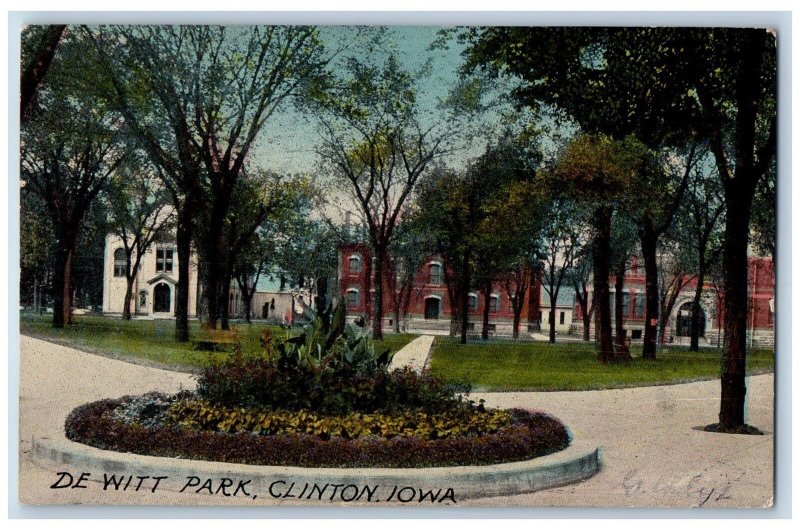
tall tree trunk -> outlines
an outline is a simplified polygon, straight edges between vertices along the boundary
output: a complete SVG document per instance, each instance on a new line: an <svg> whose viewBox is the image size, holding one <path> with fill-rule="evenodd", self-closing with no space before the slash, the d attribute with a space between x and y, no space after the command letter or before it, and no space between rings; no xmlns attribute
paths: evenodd
<svg viewBox="0 0 800 530"><path fill-rule="evenodd" d="M401 308L401 318L404 322L403 331L406 331L405 320L409 312L412 290L413 292L413 277L408 280ZM452 313L456 312L451 310L451 314Z"/></svg>
<svg viewBox="0 0 800 530"><path fill-rule="evenodd" d="M129 273L126 279L126 290L124 298L122 317L123 320L131 320L131 312L130 308L133 295L132 291L135 277Z"/></svg>
<svg viewBox="0 0 800 530"><path fill-rule="evenodd" d="M327 299L328 283L327 277L321 276L316 279L315 299L314 303L318 314L322 314L322 312L326 311L328 303Z"/></svg>
<svg viewBox="0 0 800 530"><path fill-rule="evenodd" d="M591 317L588 300L588 293L584 283L583 286L582 291L575 285L575 291L578 302L581 309L581 313L583 326L583 341L587 342L590 341L590 333Z"/></svg>
<svg viewBox="0 0 800 530"><path fill-rule="evenodd" d="M400 303L394 304L393 319L393 331L396 333L400 333Z"/></svg>
<svg viewBox="0 0 800 530"><path fill-rule="evenodd" d="M185 203L178 208L178 220L176 234L176 241L178 257L178 279L176 287L175 314L176 319L175 340L180 343L189 341L188 309L189 303L189 277L191 253L191 244L193 228L193 213L194 205L190 203Z"/></svg>
<svg viewBox="0 0 800 530"><path fill-rule="evenodd" d="M528 285L527 280L522 289L516 289L515 297L513 303L513 328L512 335L513 339L519 339L519 328L521 320L521 314L525 304L526 297L526 293Z"/></svg>
<svg viewBox="0 0 800 530"><path fill-rule="evenodd" d="M71 306L72 296L72 275L73 261L80 228L73 226L66 226L63 221L56 220L61 229L57 232L58 242L58 248L56 252L56 264L53 277L54 306L53 311L53 327L60 328L73 323Z"/></svg>
<svg viewBox="0 0 800 530"><path fill-rule="evenodd" d="M364 283L362 291L364 294L364 310L365 330L368 323L371 327L373 323L373 303L374 301L371 293L374 286L373 275L373 259L366 259L364 262Z"/></svg>
<svg viewBox="0 0 800 530"><path fill-rule="evenodd" d="M375 291L374 306L374 318L372 326L374 340L383 340L383 316L384 312L383 303L383 274L387 251L384 245L376 245L376 249L375 269L374 274L375 278L374 287Z"/></svg>
<svg viewBox="0 0 800 530"><path fill-rule="evenodd" d="M469 313L469 297L470 285L472 280L471 275L471 249L468 248L464 253L462 264L462 278L459 286L460 294L460 322L461 326L460 339L460 344L466 344L467 341Z"/></svg>
<svg viewBox="0 0 800 530"><path fill-rule="evenodd" d="M706 271L706 263L702 256L706 252L703 248L698 269L697 282L692 303L692 318L690 344L690 351L699 352L700 315L701 311L700 301L702 295Z"/></svg>
<svg viewBox="0 0 800 530"><path fill-rule="evenodd" d="M610 275L609 265L611 256L611 219L613 211L610 207L600 207L595 212L595 226L597 231L596 240L593 251L594 272L593 277L593 295L595 299L595 309L597 321L596 330L596 337L598 341L599 355L599 361L604 363L613 361L615 357L612 337L608 279Z"/></svg>
<svg viewBox="0 0 800 530"><path fill-rule="evenodd" d="M40 303L39 292L39 284L38 277L34 276L33 297L33 308L35 313L39 312Z"/></svg>
<svg viewBox="0 0 800 530"><path fill-rule="evenodd" d="M618 265L615 275L615 292L614 303L616 344L619 346L623 346L625 341L624 318L624 308L623 304L624 296L623 290L624 286L624 261L621 267Z"/></svg>
<svg viewBox="0 0 800 530"><path fill-rule="evenodd" d="M63 248L57 252L56 266L53 279L54 306L53 315L53 327L58 328L62 328L72 323L71 301L72 295L72 265L74 253L74 249L70 248Z"/></svg>
<svg viewBox="0 0 800 530"><path fill-rule="evenodd" d="M727 428L735 428L744 425L744 416L746 389L745 381L747 344L746 340L748 309L748 272L747 253L749 221L752 201L752 194L747 198L734 192L725 194L729 205L726 216L723 262L725 282L725 295L724 326L726 342L726 353L721 382L720 424Z"/></svg>
<svg viewBox="0 0 800 530"><path fill-rule="evenodd" d="M244 307L244 316L246 324L251 324L252 300L255 290L255 284L251 290L248 284L247 275L237 275L236 280L240 290L242 298L242 302ZM244 276L244 282L243 280L242 276Z"/></svg>
<svg viewBox="0 0 800 530"><path fill-rule="evenodd" d="M489 318L490 312L491 290L491 281L484 281L484 289L483 287L484 295L484 303L482 325L481 337L483 340L487 340L489 335Z"/></svg>
<svg viewBox="0 0 800 530"><path fill-rule="evenodd" d="M659 297L657 251L657 238L646 228L640 240L645 268L645 315L642 358L651 360L656 358L656 325L659 320Z"/></svg>
<svg viewBox="0 0 800 530"><path fill-rule="evenodd" d="M591 315L584 310L582 317L583 317L583 341L589 342L591 338L590 335Z"/></svg>
<svg viewBox="0 0 800 530"><path fill-rule="evenodd" d="M220 295L219 296L219 323L222 330L230 330L231 298L231 277L227 271L223 272L221 270L219 290Z"/></svg>
<svg viewBox="0 0 800 530"><path fill-rule="evenodd" d="M556 328L555 330L556 322L556 300L557 294L551 285L551 293L549 297L550 301L550 308L548 312L549 334L549 342L554 344L556 341Z"/></svg>

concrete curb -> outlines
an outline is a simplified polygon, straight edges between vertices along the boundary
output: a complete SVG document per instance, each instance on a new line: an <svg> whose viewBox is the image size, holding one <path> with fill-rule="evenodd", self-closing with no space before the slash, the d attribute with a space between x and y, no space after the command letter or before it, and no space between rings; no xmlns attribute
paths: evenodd
<svg viewBox="0 0 800 530"><path fill-rule="evenodd" d="M39 465L57 472L68 465L79 473L89 472L88 481L103 483L105 474L133 476L131 491L141 477L148 477L141 488L153 487L152 477L166 477L159 484L159 491L179 491L184 488L186 493L217 493L225 478L232 481L231 492L239 481L247 481L247 495L230 496L233 503L248 497L303 500L310 503L329 502L386 502L419 504L423 491L439 492L439 498L443 501L448 492L453 500L522 494L590 479L600 468L599 448L584 442L575 442L563 451L531 460L496 465L398 469L388 468L313 468L270 466L259 466L147 456L103 450L63 439L33 439L32 457ZM197 483L185 489L189 477L198 477Z"/></svg>

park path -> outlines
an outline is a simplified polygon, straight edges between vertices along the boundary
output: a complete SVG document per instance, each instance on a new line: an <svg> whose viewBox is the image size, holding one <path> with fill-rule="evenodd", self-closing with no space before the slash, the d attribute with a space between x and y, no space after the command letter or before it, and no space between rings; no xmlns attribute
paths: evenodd
<svg viewBox="0 0 800 530"><path fill-rule="evenodd" d="M765 431L765 436L718 435L693 429L714 421L719 405L719 380L676 385L615 390L577 392L475 393L474 399L484 398L490 406L533 408L546 411L566 422L574 436L597 444L602 450L603 467L598 475L584 482L525 495L460 501L461 506L558 506L759 507L769 504L772 494L773 460L773 374L751 377L748 381L748 422ZM63 436L64 419L71 409L88 401L156 390L171 392L195 386L191 375L132 364L94 355L24 336L20 338L20 502L28 504L157 504L166 505L235 504L225 497L171 492L154 495L144 492L103 492L97 489L77 490L50 490L56 476L54 470L39 465L30 458L31 439ZM255 504L276 505L277 501L259 498Z"/></svg>
<svg viewBox="0 0 800 530"><path fill-rule="evenodd" d="M410 342L398 351L394 355L390 364L390 369L401 368L407 366L416 371L421 372L425 365L435 337L428 335L421 335Z"/></svg>

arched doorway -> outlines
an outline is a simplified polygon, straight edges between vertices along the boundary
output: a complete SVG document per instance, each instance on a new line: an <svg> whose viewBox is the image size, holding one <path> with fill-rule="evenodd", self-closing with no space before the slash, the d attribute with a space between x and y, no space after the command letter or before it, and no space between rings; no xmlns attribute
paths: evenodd
<svg viewBox="0 0 800 530"><path fill-rule="evenodd" d="M426 320L433 319L439 319L440 311L440 304L441 302L439 298L430 297L425 299L425 304L424 317Z"/></svg>
<svg viewBox="0 0 800 530"><path fill-rule="evenodd" d="M692 307L693 305L690 301L681 305L677 313L676 330L676 335L680 337L687 337L691 336L692 326ZM699 328L699 337L705 337L706 318L702 306L699 309L699 320L698 324Z"/></svg>
<svg viewBox="0 0 800 530"><path fill-rule="evenodd" d="M154 306L153 311L156 313L167 313L170 311L171 303L171 288L165 283L158 283L154 289Z"/></svg>

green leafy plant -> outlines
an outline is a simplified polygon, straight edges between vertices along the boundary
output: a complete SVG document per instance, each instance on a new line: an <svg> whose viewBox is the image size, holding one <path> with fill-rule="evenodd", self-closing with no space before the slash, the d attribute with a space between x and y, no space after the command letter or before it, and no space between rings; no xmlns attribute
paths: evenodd
<svg viewBox="0 0 800 530"><path fill-rule="evenodd" d="M349 439L372 436L389 439L400 436L434 440L454 436L470 436L496 433L499 429L511 425L512 417L508 412L499 410L483 411L462 408L431 414L421 409L408 409L392 413L370 413L354 412L333 416L306 410L293 411L249 408L230 408L195 399L187 399L173 403L167 414L166 424L188 429L235 433L245 432L260 435L305 434L314 435L326 440L334 436Z"/></svg>

